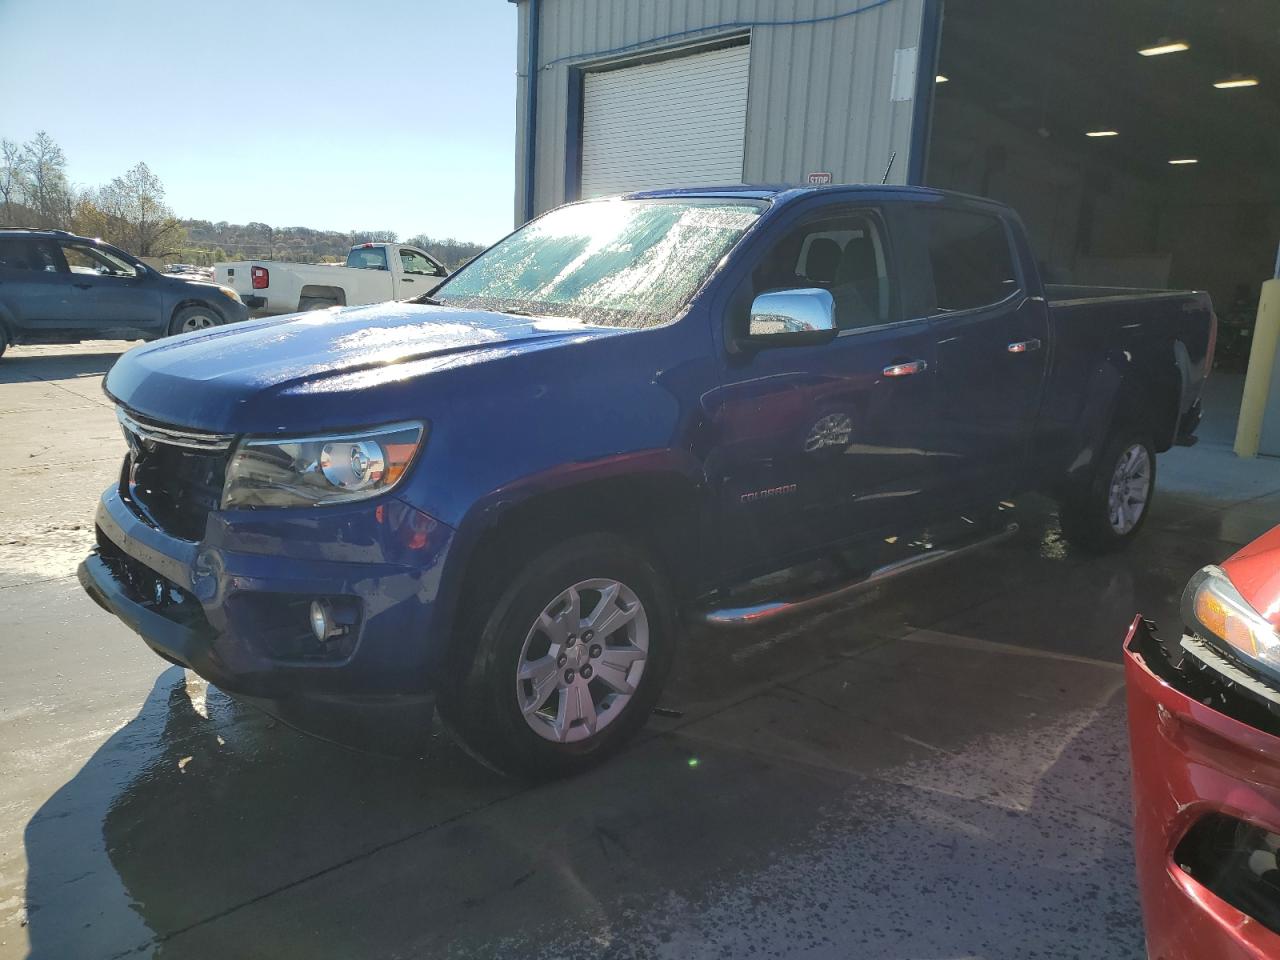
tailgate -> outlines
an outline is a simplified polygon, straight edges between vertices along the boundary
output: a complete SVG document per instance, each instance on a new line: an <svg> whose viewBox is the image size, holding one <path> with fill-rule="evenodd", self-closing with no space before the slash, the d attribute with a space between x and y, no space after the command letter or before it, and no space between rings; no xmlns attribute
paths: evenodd
<svg viewBox="0 0 1280 960"><path fill-rule="evenodd" d="M215 265L215 279L218 283L223 284L232 288L243 297L253 294L251 275L251 268L255 261L240 261L220 264Z"/></svg>

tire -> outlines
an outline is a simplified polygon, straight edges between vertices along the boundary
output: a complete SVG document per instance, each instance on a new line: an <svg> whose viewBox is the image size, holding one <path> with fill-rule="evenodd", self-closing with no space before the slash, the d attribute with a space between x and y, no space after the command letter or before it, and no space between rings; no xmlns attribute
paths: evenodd
<svg viewBox="0 0 1280 960"><path fill-rule="evenodd" d="M1090 553L1110 553L1124 548L1138 534L1146 520L1155 491L1156 461L1153 443L1148 432L1140 428L1131 427L1115 431L1108 442L1086 487L1061 502L1060 517L1063 535L1071 543ZM1117 515L1117 505L1122 499L1127 506ZM1138 490L1144 477L1146 489Z"/></svg>
<svg viewBox="0 0 1280 960"><path fill-rule="evenodd" d="M339 305L335 300L324 298L304 297L299 300L298 312L308 312L316 310L328 309Z"/></svg>
<svg viewBox="0 0 1280 960"><path fill-rule="evenodd" d="M3 357L9 344L9 340L7 332L3 325L0 323L0 357Z"/></svg>
<svg viewBox="0 0 1280 960"><path fill-rule="evenodd" d="M647 555L617 535L600 533L578 536L546 550L527 554L491 607L479 595L478 635L464 631L461 641L469 655L455 662L452 680L440 694L437 706L445 723L464 748L503 773L536 780L572 775L598 764L621 748L644 724L655 705L672 662L676 638L675 604L664 575ZM602 638L588 632L606 612L623 621ZM576 628L570 598L575 589L580 602ZM526 679L517 679L517 667L523 665Z"/></svg>
<svg viewBox="0 0 1280 960"><path fill-rule="evenodd" d="M169 326L169 336L212 328L222 324L223 320L220 314L212 308L201 304L187 306L175 312Z"/></svg>

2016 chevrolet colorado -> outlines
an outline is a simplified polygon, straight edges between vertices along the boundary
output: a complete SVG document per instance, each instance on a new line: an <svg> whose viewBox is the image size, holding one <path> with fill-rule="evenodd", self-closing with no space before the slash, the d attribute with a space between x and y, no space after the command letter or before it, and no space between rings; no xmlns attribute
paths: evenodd
<svg viewBox="0 0 1280 960"><path fill-rule="evenodd" d="M1018 217L1002 205L922 188L868 187L673 190L563 206L525 225L445 282L431 299L262 320L140 347L123 356L105 380L130 445L119 483L104 493L96 515L98 547L80 568L85 589L161 654L234 693L271 700L434 696L444 718L473 749L504 769L540 776L573 772L611 753L646 721L672 661L683 617L724 625L756 623L1004 534L1012 495L1035 488L1059 497L1066 535L1094 549L1114 549L1138 533L1151 500L1158 452L1194 438L1216 325L1206 294L1044 288Z"/></svg>

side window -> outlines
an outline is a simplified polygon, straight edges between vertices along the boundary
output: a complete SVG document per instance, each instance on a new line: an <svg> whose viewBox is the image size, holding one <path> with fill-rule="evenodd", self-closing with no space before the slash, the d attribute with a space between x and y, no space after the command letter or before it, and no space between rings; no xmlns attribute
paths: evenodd
<svg viewBox="0 0 1280 960"><path fill-rule="evenodd" d="M55 251L51 245L45 241L18 236L0 237L0 270L25 270L56 273L60 270Z"/></svg>
<svg viewBox="0 0 1280 960"><path fill-rule="evenodd" d="M895 320L892 305L894 291L884 231L878 218L871 213L852 213L809 223L798 228L769 251L753 276L754 294L770 290L817 287L829 290L834 300L837 324L842 330L881 325Z"/></svg>
<svg viewBox="0 0 1280 960"><path fill-rule="evenodd" d="M24 238L16 236L5 236L0 238L0 270L34 270L38 269L34 259L33 252Z"/></svg>
<svg viewBox="0 0 1280 960"><path fill-rule="evenodd" d="M1018 285L1007 235L1001 220L992 215L942 208L923 209L936 299L936 309L940 312L960 311L993 304L1002 301L1016 290Z"/></svg>
<svg viewBox="0 0 1280 960"><path fill-rule="evenodd" d="M137 273L133 265L111 254L107 251L81 244L66 242L59 242L69 270L72 274L84 274L102 276L127 277L135 277Z"/></svg>
<svg viewBox="0 0 1280 960"><path fill-rule="evenodd" d="M437 264L419 252L411 249L401 248L400 255L403 272L407 274L434 276L441 276L442 272Z"/></svg>
<svg viewBox="0 0 1280 960"><path fill-rule="evenodd" d="M346 264L347 267L363 269L388 270L386 247L356 247L349 252Z"/></svg>

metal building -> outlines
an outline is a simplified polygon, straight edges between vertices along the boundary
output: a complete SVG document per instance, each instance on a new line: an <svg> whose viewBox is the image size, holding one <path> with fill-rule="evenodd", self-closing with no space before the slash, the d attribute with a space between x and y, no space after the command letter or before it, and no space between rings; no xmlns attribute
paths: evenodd
<svg viewBox="0 0 1280 960"><path fill-rule="evenodd" d="M895 153L889 183L920 180L936 57L938 0L805 0L793 4L764 0L516 0L519 10L516 222L566 201L649 187L730 183L879 182Z"/></svg>
<svg viewBox="0 0 1280 960"><path fill-rule="evenodd" d="M1003 200L1020 212L1051 280L1119 286L1208 288L1222 319L1221 362L1243 368L1261 281L1271 275L1280 231L1280 8L1276 0L1126 0L1122 3L1045 0L945 0L897 0L515 0L519 18L516 223L567 200L656 187L726 183L879 182L896 153L888 181L933 185Z"/></svg>

